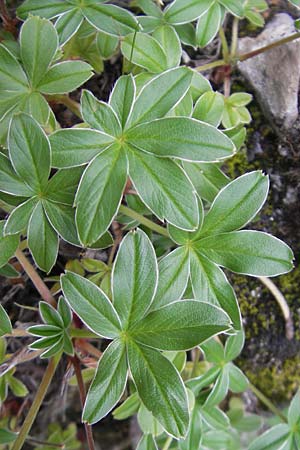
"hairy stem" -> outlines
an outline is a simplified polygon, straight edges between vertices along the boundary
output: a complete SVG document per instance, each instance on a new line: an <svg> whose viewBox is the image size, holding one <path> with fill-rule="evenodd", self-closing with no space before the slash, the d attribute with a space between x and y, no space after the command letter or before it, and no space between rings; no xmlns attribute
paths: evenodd
<svg viewBox="0 0 300 450"><path fill-rule="evenodd" d="M45 372L42 380L30 409L24 421L20 431L13 445L12 450L19 450L22 448L27 436L28 435L42 403L46 394L59 362L60 360L60 354L50 360Z"/></svg>
<svg viewBox="0 0 300 450"><path fill-rule="evenodd" d="M82 408L84 407L86 396L85 386L83 380L80 366L80 362L76 354L73 358L72 356L71 359L74 369L80 396L80 399ZM95 450L95 447L93 438L92 429L91 425L84 423L84 424L89 450Z"/></svg>
<svg viewBox="0 0 300 450"><path fill-rule="evenodd" d="M21 249L16 249L15 255L30 279L43 299L50 304L55 307L56 305L56 301L53 296L51 292L41 278L35 269L24 254Z"/></svg>
<svg viewBox="0 0 300 450"><path fill-rule="evenodd" d="M228 63L230 60L230 56L229 49L227 41L225 34L224 29L221 27L219 31L219 34L222 46L222 52L225 63Z"/></svg>
<svg viewBox="0 0 300 450"><path fill-rule="evenodd" d="M47 101L53 101L57 103L63 104L65 106L74 114L79 118L82 119L82 117L80 109L80 104L78 103L67 95L54 95L52 96L46 96Z"/></svg>
<svg viewBox="0 0 300 450"><path fill-rule="evenodd" d="M162 449L163 450L167 450L169 449L173 439L170 435L166 440Z"/></svg>
<svg viewBox="0 0 300 450"><path fill-rule="evenodd" d="M252 391L263 404L271 411L280 418L283 422L287 423L287 419L283 413L263 394L259 389L252 384L250 382L249 387Z"/></svg>
<svg viewBox="0 0 300 450"><path fill-rule="evenodd" d="M133 219L138 221L150 229L164 236L169 237L168 231L163 227L148 219L147 218L128 207L124 205L121 205L119 209L120 212Z"/></svg>

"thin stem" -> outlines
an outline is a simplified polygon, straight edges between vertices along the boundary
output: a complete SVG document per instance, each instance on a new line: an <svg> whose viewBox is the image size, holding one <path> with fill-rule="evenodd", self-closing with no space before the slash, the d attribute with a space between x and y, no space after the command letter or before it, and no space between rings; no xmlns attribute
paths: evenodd
<svg viewBox="0 0 300 450"><path fill-rule="evenodd" d="M41 278L35 269L20 249L16 249L15 255L18 260L38 291L43 299L50 304L55 307L56 305L56 301L53 296L51 292Z"/></svg>
<svg viewBox="0 0 300 450"><path fill-rule="evenodd" d="M223 58L226 64L227 63L230 61L230 56L229 49L227 41L225 34L224 29L221 27L219 31L219 35L221 40Z"/></svg>
<svg viewBox="0 0 300 450"><path fill-rule="evenodd" d="M213 61L213 62L202 65L196 68L197 71L201 72L213 69L217 67L219 67L227 65L227 64L224 59L220 59L222 60Z"/></svg>
<svg viewBox="0 0 300 450"><path fill-rule="evenodd" d="M249 387L252 391L263 404L271 411L280 418L283 422L287 423L287 419L283 413L263 394L259 389L252 384L250 382Z"/></svg>
<svg viewBox="0 0 300 450"><path fill-rule="evenodd" d="M199 347L197 347L194 349L193 356L193 366L190 379L196 377L198 364L200 356L201 356L201 351Z"/></svg>
<svg viewBox="0 0 300 450"><path fill-rule="evenodd" d="M25 440L28 435L42 403L46 394L59 362L60 360L60 354L50 360L45 372L42 380L30 409L24 421L20 431L13 445L12 450L20 450L24 444Z"/></svg>
<svg viewBox="0 0 300 450"><path fill-rule="evenodd" d="M121 205L119 209L120 212L133 219L138 221L150 229L166 237L169 237L168 231L166 229L150 220L128 207L124 205Z"/></svg>
<svg viewBox="0 0 300 450"><path fill-rule="evenodd" d="M85 352L93 356L98 359L101 358L102 354L103 353L91 344L85 340L76 340L75 345L76 347L80 348L81 352L82 350Z"/></svg>
<svg viewBox="0 0 300 450"><path fill-rule="evenodd" d="M163 450L167 450L169 449L173 439L170 435L166 440L164 445L162 449Z"/></svg>
<svg viewBox="0 0 300 450"><path fill-rule="evenodd" d="M55 95L51 96L46 96L47 101L53 101L64 105L74 114L80 119L82 120L82 117L80 109L80 104L78 103L67 95Z"/></svg>
<svg viewBox="0 0 300 450"><path fill-rule="evenodd" d="M60 444L51 443L43 441L40 440L30 436L27 436L26 441L26 443L31 444L35 447L36 447L36 444L41 445L47 447L49 447L49 445L52 447L60 449L64 449L65 448L65 444L64 443Z"/></svg>
<svg viewBox="0 0 300 450"><path fill-rule="evenodd" d="M257 49L241 55L238 55L238 60L241 61L241 62L256 56L269 50L276 47L287 43L295 40L296 39L300 38L300 32L296 32L289 36L276 41L263 47Z"/></svg>
<svg viewBox="0 0 300 450"><path fill-rule="evenodd" d="M234 17L232 27L232 37L230 55L231 59L233 59L236 57L238 45L238 39L239 23L239 19L236 17Z"/></svg>
<svg viewBox="0 0 300 450"><path fill-rule="evenodd" d="M285 38L277 40L272 43L265 46L244 54L237 55L237 53L234 59L229 61L232 66L238 61L242 62L246 60L256 56L278 46L288 43L300 38L300 31ZM207 64L201 65L195 69L200 72L227 65L229 64L224 59L220 59Z"/></svg>
<svg viewBox="0 0 300 450"><path fill-rule="evenodd" d="M260 281L267 287L274 297L278 304L282 312L286 325L286 336L289 340L293 339L294 335L294 328L290 310L285 298L273 281L266 277L259 277Z"/></svg>
<svg viewBox="0 0 300 450"><path fill-rule="evenodd" d="M81 370L80 366L80 362L77 356L75 354L75 356L71 358L72 363L75 371L75 374L79 391L81 404L82 408L83 408L85 403L86 397L85 385L84 384ZM95 450L94 442L93 438L92 429L91 425L84 423L84 424L89 450Z"/></svg>

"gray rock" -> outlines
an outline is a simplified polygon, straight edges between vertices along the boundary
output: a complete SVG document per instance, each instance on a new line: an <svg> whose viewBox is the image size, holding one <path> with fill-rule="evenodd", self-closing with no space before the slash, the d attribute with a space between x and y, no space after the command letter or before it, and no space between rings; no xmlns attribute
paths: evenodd
<svg viewBox="0 0 300 450"><path fill-rule="evenodd" d="M238 68L251 85L256 94L256 97L264 113L275 129L282 128L288 130L296 120L298 116L298 95L300 72L300 38L287 44L279 46L238 64ZM239 40L239 53L243 54L267 45L275 41L290 35L295 32L294 23L293 18L283 12L274 16L273 20L269 22L263 32L255 38L243 38Z"/></svg>

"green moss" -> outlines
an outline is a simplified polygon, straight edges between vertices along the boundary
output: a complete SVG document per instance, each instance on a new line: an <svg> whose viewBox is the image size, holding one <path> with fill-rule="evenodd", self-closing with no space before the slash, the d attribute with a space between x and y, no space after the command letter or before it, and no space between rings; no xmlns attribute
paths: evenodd
<svg viewBox="0 0 300 450"><path fill-rule="evenodd" d="M282 363L273 365L269 367L264 367L258 370L253 371L249 370L244 370L251 383L264 393L267 397L278 402L290 400L300 385L300 379L299 375L300 371L300 356L295 356L297 357L287 359Z"/></svg>

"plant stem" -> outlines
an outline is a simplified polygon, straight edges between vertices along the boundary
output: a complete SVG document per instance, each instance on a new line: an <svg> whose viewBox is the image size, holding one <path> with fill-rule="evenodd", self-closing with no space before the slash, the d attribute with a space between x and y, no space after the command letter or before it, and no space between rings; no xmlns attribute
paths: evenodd
<svg viewBox="0 0 300 450"><path fill-rule="evenodd" d="M20 450L22 447L31 428L43 401L55 372L58 364L60 360L60 355L58 355L50 360L46 370L33 402L27 415L24 421L20 431L13 445L12 450Z"/></svg>
<svg viewBox="0 0 300 450"><path fill-rule="evenodd" d="M70 333L71 331L71 337L75 338L92 339L100 339L99 335L96 334L89 330L85 329L75 328L71 328Z"/></svg>
<svg viewBox="0 0 300 450"><path fill-rule="evenodd" d="M221 40L222 48L223 60L224 58L225 63L229 63L230 59L230 56L229 49L227 41L223 27L221 27L219 31L219 35Z"/></svg>
<svg viewBox="0 0 300 450"><path fill-rule="evenodd" d="M232 27L232 37L230 55L231 59L233 59L236 57L238 45L238 37L239 23L239 19L236 17L234 17Z"/></svg>
<svg viewBox="0 0 300 450"><path fill-rule="evenodd" d="M238 60L241 61L241 62L251 58L267 51L278 46L288 43L295 40L296 39L300 38L300 32L296 32L291 35L276 41L265 46L249 52L241 55L238 55Z"/></svg>
<svg viewBox="0 0 300 450"><path fill-rule="evenodd" d="M67 95L55 95L51 96L46 96L47 101L53 101L57 103L60 103L64 105L74 114L79 118L82 119L82 117L80 109L80 104L78 103Z"/></svg>
<svg viewBox="0 0 300 450"><path fill-rule="evenodd" d="M85 386L83 380L80 366L80 362L77 356L75 355L74 357L70 357L75 371L75 374L79 391L81 404L81 405L83 409L84 405L86 399L86 395ZM84 424L89 450L95 450L94 442L93 438L92 429L91 425L84 423Z"/></svg>
<svg viewBox="0 0 300 450"><path fill-rule="evenodd" d="M278 304L282 312L286 325L286 335L287 339L291 340L294 336L294 328L290 310L286 300L282 293L281 292L277 287L272 280L266 277L259 277L259 280L267 287L274 297Z"/></svg>
<svg viewBox="0 0 300 450"><path fill-rule="evenodd" d="M162 449L163 450L168 450L172 442L173 439L170 435L166 440L164 445Z"/></svg>
<svg viewBox="0 0 300 450"><path fill-rule="evenodd" d="M263 394L259 389L252 384L250 382L249 387L252 391L263 404L271 411L280 418L283 422L287 423L287 419L283 413Z"/></svg>
<svg viewBox="0 0 300 450"><path fill-rule="evenodd" d="M119 209L120 212L133 219L138 221L150 229L166 237L169 237L168 231L163 227L157 224L140 214L128 207L124 205L121 205Z"/></svg>
<svg viewBox="0 0 300 450"><path fill-rule="evenodd" d="M200 72L223 66L230 64L233 65L240 61L241 62L256 56L278 46L288 43L300 38L300 32L296 32L291 35L273 42L273 43L269 44L265 46L244 54L238 55L237 53L234 58L230 58L230 62L227 62L223 59L217 60L200 66L195 69Z"/></svg>
<svg viewBox="0 0 300 450"><path fill-rule="evenodd" d="M50 304L55 307L56 305L56 301L48 288L39 275L35 269L26 257L20 248L16 250L15 255L18 260L38 291L43 299Z"/></svg>

